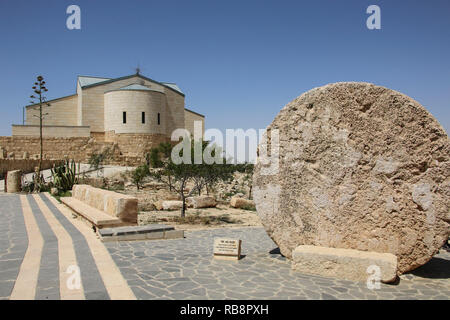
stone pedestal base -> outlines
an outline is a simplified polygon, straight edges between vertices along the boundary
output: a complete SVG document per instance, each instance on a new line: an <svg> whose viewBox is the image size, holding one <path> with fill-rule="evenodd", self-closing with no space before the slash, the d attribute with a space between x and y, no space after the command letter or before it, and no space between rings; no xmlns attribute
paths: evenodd
<svg viewBox="0 0 450 320"><path fill-rule="evenodd" d="M378 277L380 281L386 283L395 281L397 276L397 257L389 253L383 253L362 251L350 249L345 249L315 246L303 245L298 247L293 251L292 258L292 269L304 273L354 281L367 281L369 277L373 278Z"/></svg>

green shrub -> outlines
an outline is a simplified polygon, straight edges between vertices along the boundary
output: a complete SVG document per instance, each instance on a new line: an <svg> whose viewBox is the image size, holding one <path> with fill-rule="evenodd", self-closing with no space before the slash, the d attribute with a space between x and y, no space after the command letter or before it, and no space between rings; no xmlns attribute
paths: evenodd
<svg viewBox="0 0 450 320"><path fill-rule="evenodd" d="M145 177L149 175L149 168L147 164L144 164L139 166L131 172L131 177L132 181L136 186L138 190L140 189L141 185L142 182Z"/></svg>
<svg viewBox="0 0 450 320"><path fill-rule="evenodd" d="M78 181L76 170L76 165L74 160L70 161L67 159L63 165L55 166L55 164L51 170L53 181L53 185L57 188L59 192L65 192L72 189L73 185L77 183Z"/></svg>
<svg viewBox="0 0 450 320"><path fill-rule="evenodd" d="M160 156L159 149L157 148L153 148L150 150L148 162L151 167L154 168L159 168L163 166L163 162L161 161Z"/></svg>

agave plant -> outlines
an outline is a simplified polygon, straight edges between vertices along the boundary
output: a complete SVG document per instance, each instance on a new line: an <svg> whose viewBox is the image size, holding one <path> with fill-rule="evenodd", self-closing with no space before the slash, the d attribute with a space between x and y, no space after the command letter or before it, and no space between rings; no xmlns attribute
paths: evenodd
<svg viewBox="0 0 450 320"><path fill-rule="evenodd" d="M72 189L73 185L77 183L78 181L76 170L76 165L74 160L70 161L67 159L63 165L55 166L51 169L53 180L54 185L59 191L64 192Z"/></svg>

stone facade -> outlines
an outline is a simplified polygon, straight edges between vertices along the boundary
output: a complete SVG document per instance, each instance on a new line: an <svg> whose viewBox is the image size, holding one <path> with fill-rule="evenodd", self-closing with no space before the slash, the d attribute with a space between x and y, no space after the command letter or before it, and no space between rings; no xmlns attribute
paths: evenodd
<svg viewBox="0 0 450 320"><path fill-rule="evenodd" d="M116 134L113 132L106 132L104 140L106 144L111 143L119 148L121 153L124 155L135 157L144 157L146 152L148 152L150 148L158 146L161 142L169 142L170 140L167 136L160 134Z"/></svg>
<svg viewBox="0 0 450 320"><path fill-rule="evenodd" d="M59 126L54 125L50 126L43 126L43 137L59 137L63 138L76 137L90 137L90 127L86 126ZM39 125L12 125L12 135L16 137L23 136L39 136L39 129L40 129Z"/></svg>
<svg viewBox="0 0 450 320"><path fill-rule="evenodd" d="M166 134L166 125L167 119L163 116L167 107L164 93L159 91L116 90L105 93L105 131L113 131L117 134L125 133L154 134ZM123 112L126 112L126 123L123 123ZM160 120L158 124L158 113L160 116Z"/></svg>
<svg viewBox="0 0 450 320"><path fill-rule="evenodd" d="M61 126L78 126L77 117L77 95L73 95L64 97L52 100L50 106L43 106L43 113L48 113L45 117L44 121L44 125ZM39 107L35 105L26 106L25 115L26 116L25 123L27 125L39 125Z"/></svg>
<svg viewBox="0 0 450 320"><path fill-rule="evenodd" d="M193 120L204 121L204 116L185 109L185 96L175 84L167 84L158 82L137 74L120 78L114 79L87 77L78 77L77 94L48 101L50 106L44 106L44 112L48 113L44 119L44 125L51 126L74 126L89 127L91 132L102 132L114 130L118 133L161 133L169 136L176 128L193 128ZM39 109L36 105L26 106L26 125L39 125L38 117ZM72 128L66 128L72 133L65 133L64 136L80 136ZM16 128L17 135L26 135L25 127ZM127 112L127 122L123 123L122 113ZM142 111L146 113L144 126L141 120ZM157 120L159 112L160 116L159 125Z"/></svg>
<svg viewBox="0 0 450 320"><path fill-rule="evenodd" d="M187 109L185 109L185 129L186 129L193 134L194 134L194 125L195 121L200 121L201 123L201 131L203 134L204 130L204 117L201 115L197 113Z"/></svg>
<svg viewBox="0 0 450 320"><path fill-rule="evenodd" d="M43 111L46 114L43 121L44 151L44 159L57 159L72 158L78 161L86 161L91 154L108 147L114 149L112 163L132 165L142 162L148 150L162 142L170 141L171 134L175 129L186 128L193 133L194 121L202 121L202 134L204 129L204 116L185 108L185 95L174 83L161 83L138 74L114 79L78 76L77 94L49 101L50 106L44 106ZM6 157L18 158L11 153L19 154L28 153L30 158L36 158L39 152L39 114L39 106L31 105L26 107L26 118L25 125L13 125L11 137L0 137L0 148Z"/></svg>

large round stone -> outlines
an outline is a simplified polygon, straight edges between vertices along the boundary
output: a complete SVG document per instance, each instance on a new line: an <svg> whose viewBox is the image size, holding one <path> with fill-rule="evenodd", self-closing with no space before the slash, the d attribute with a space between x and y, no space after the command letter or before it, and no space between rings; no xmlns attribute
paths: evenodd
<svg viewBox="0 0 450 320"><path fill-rule="evenodd" d="M448 239L450 228L450 148L448 136L445 131L427 110L414 100L398 92L368 83L335 83L311 90L292 101L281 110L267 130L267 145L260 144L258 162L255 168L253 186L257 211L268 234L276 243L284 255L290 258L293 250L300 245L310 245L361 250L395 254L398 258L398 274L406 272L426 263Z"/></svg>

